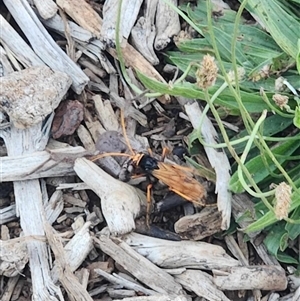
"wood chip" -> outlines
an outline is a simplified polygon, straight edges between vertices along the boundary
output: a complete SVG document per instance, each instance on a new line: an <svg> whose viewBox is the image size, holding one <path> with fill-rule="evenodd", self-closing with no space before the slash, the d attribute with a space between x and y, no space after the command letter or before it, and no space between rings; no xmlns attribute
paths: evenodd
<svg viewBox="0 0 300 301"><path fill-rule="evenodd" d="M34 3L39 13L43 19L49 19L55 16L57 12L58 8L54 1L50 0L33 0Z"/></svg>
<svg viewBox="0 0 300 301"><path fill-rule="evenodd" d="M183 294L181 286L174 281L173 277L157 267L144 257L135 252L134 250L125 243L118 239L111 239L105 235L101 235L95 242L98 244L102 251L112 257L115 261L121 265L128 271L133 275L140 281L146 284L147 286L161 294L169 294L175 297Z"/></svg>
<svg viewBox="0 0 300 301"><path fill-rule="evenodd" d="M134 220L141 212L141 204L146 204L145 195L135 188L127 184L113 178L89 160L82 158L80 158L75 161L74 169L79 177L101 198L101 207L106 221L111 232L118 235L119 234L127 233L135 229L135 224Z"/></svg>
<svg viewBox="0 0 300 301"><path fill-rule="evenodd" d="M176 268L180 267L198 269L215 269L217 266L220 269L225 269L228 267L235 267L241 265L238 261L229 256L222 247L204 242L184 241L169 241L145 236L135 233L124 235L124 241L140 254L144 256L152 262L161 267L166 268Z"/></svg>
<svg viewBox="0 0 300 301"><path fill-rule="evenodd" d="M41 67L32 67L19 72L14 72L4 77L0 77L0 83L2 90L0 98L0 108L6 112L10 117L10 121L13 122L16 127L21 128L29 127L40 122L46 118L46 116L53 112L58 105L62 98L66 93L71 84L71 78L66 74L58 71L54 72L49 68L45 66ZM51 88L49 88L49 81L51 84Z"/></svg>
<svg viewBox="0 0 300 301"><path fill-rule="evenodd" d="M100 17L87 2L83 0L71 1L73 0L57 0L56 2L59 7L63 10L74 20L85 29L86 29L93 33L96 37L100 38L100 30L102 25L102 21Z"/></svg>
<svg viewBox="0 0 300 301"><path fill-rule="evenodd" d="M215 234L221 231L221 223L220 214L217 209L209 208L208 207L203 209L200 213L185 216L180 219L175 223L174 228L176 233L180 234L181 238L185 239L200 240L204 238Z"/></svg>
<svg viewBox="0 0 300 301"><path fill-rule="evenodd" d="M222 223L221 227L223 230L228 229L230 224L231 212L231 203L232 195L229 190L230 172L231 168L228 159L226 155L223 151L217 150L210 147L204 147L205 151L212 167L215 169L216 175L216 189L218 204L218 208L221 213L222 217ZM199 129L200 124L199 124L202 113L200 108L197 102L193 102L185 105L186 112L189 117L194 129ZM210 120L205 116L202 126L200 130L203 137L206 143L211 144L216 144L217 142L214 138L218 136Z"/></svg>
<svg viewBox="0 0 300 301"><path fill-rule="evenodd" d="M47 65L55 70L59 70L68 74L72 79L72 87L77 94L80 94L89 80L77 64L74 63L67 55L53 40L49 33L47 32L27 1L21 0L3 0L6 6L22 30L22 31L30 43L35 52ZM20 48L20 52L24 50Z"/></svg>
<svg viewBox="0 0 300 301"><path fill-rule="evenodd" d="M226 274L222 273L220 274L216 271L214 271L214 282L220 289L225 290L251 290L256 289L272 291L284 291L287 287L287 280L284 269L274 266L264 266L259 266L235 267L230 268Z"/></svg>

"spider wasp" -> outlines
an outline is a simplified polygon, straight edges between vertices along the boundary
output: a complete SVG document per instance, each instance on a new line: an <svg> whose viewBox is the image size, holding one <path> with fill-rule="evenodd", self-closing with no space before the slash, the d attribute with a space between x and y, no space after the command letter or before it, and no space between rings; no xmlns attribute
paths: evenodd
<svg viewBox="0 0 300 301"><path fill-rule="evenodd" d="M128 148L131 154L123 153L115 153L113 152L100 154L90 158L91 161L95 161L104 157L111 156L125 156L130 158L130 164L135 168L139 168L144 175L153 177L159 180L164 184L172 191L186 200L191 202L196 206L212 206L210 205L206 205L205 201L206 195L206 190L203 185L196 180L193 176L193 172L190 168L181 166L176 164L172 164L163 162L166 154L166 149L163 150L162 159L158 160L151 155L143 153L135 153L131 146L125 129L124 114L121 109L121 123L124 137ZM147 216L149 215L151 200L151 192L152 184L147 185Z"/></svg>

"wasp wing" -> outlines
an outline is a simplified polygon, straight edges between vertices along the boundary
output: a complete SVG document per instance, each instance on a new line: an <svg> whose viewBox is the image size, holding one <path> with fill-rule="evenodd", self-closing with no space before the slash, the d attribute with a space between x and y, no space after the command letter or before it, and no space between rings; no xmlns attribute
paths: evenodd
<svg viewBox="0 0 300 301"><path fill-rule="evenodd" d="M202 184L197 181L197 180L193 178L192 174L187 171L187 169L183 169L178 166L173 164L169 164L161 162L158 162L158 166L159 168L152 171L152 175L158 179L166 185L173 191L181 196L187 200L199 205L206 205L203 199L206 195L206 191Z"/></svg>

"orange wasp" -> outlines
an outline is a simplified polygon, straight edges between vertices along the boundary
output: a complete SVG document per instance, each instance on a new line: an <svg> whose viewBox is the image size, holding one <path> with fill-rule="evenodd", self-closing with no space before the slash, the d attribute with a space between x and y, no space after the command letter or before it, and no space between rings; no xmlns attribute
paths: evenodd
<svg viewBox="0 0 300 301"><path fill-rule="evenodd" d="M191 170L187 167L183 167L179 165L167 163L158 160L148 154L140 153L135 153L130 145L129 140L126 133L123 112L121 109L121 123L125 140L131 154L121 153L109 153L99 154L89 159L94 161L107 156L123 156L130 157L130 160L133 167L139 167L145 175L151 175L169 187L170 190L197 206L206 206L205 202L206 190L203 185L193 178ZM148 204L147 213L150 210L151 198L150 190L153 184L149 184L147 188L147 200ZM164 158L166 154L166 149L164 149L162 157Z"/></svg>

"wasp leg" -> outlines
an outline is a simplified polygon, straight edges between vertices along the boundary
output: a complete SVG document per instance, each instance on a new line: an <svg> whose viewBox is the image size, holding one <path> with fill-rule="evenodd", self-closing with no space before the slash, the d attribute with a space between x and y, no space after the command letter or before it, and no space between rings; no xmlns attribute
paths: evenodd
<svg viewBox="0 0 300 301"><path fill-rule="evenodd" d="M145 174L134 174L136 175L132 175L131 178L133 179L142 178L140 177L144 177L147 175Z"/></svg>
<svg viewBox="0 0 300 301"><path fill-rule="evenodd" d="M150 222L150 217L151 201L151 192L152 184L149 184L147 187L147 206L146 219L146 223L149 228Z"/></svg>
<svg viewBox="0 0 300 301"><path fill-rule="evenodd" d="M151 148L148 148L148 152L151 157L153 157L153 153Z"/></svg>
<svg viewBox="0 0 300 301"><path fill-rule="evenodd" d="M164 147L162 152L161 161L164 161L165 157L170 153L170 150L166 147Z"/></svg>

